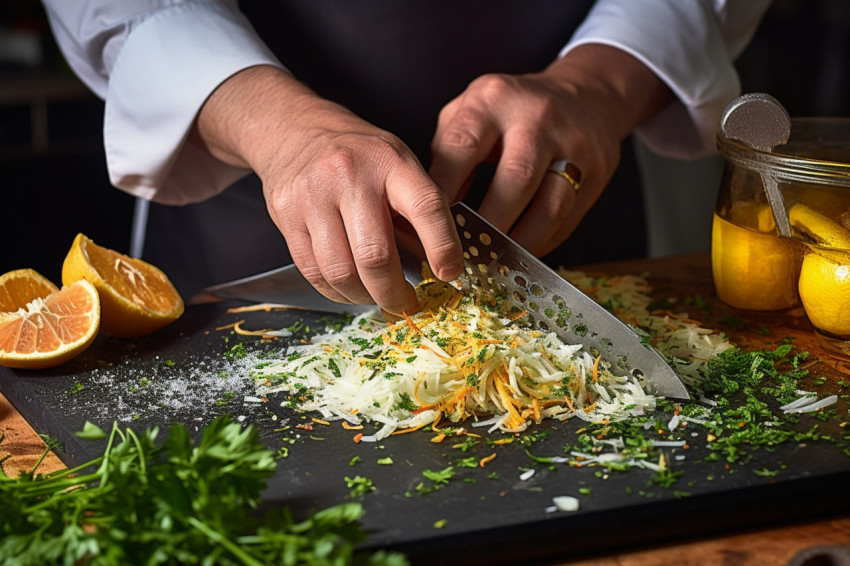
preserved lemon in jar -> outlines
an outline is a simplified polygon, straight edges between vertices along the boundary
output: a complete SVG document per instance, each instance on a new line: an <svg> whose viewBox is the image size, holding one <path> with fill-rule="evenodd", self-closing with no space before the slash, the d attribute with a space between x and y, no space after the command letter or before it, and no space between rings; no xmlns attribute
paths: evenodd
<svg viewBox="0 0 850 566"><path fill-rule="evenodd" d="M799 258L792 243L784 241L775 234L772 215L769 207L762 206L755 218L769 217L770 221L742 222L736 223L715 213L712 225L712 263L715 286L718 297L729 305L742 309L759 310L778 310L791 308L799 303L798 286Z"/></svg>
<svg viewBox="0 0 850 566"><path fill-rule="evenodd" d="M791 120L791 134L787 143L767 151L754 149L734 140L718 136L718 147L726 162L713 220L711 257L715 288L719 298L733 307L754 310L785 310L802 305L823 347L834 353L850 356L850 119L832 118L799 118ZM791 231L790 237L780 237L764 188L764 179L771 176L781 193Z"/></svg>

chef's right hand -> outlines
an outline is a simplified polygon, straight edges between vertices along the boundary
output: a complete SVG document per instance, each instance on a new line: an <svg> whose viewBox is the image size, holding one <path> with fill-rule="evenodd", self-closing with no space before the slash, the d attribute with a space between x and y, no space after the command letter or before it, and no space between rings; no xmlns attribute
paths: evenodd
<svg viewBox="0 0 850 566"><path fill-rule="evenodd" d="M346 109L321 98L280 69L261 65L243 71L226 80L209 98L198 115L196 132L213 156L234 166L253 169L261 179L269 213L285 238L294 262L309 282L325 296L335 301L364 304L375 303L392 314L417 312L418 305L413 287L405 281L395 239L392 219L399 214L411 224L423 246L433 273L446 282L460 275L463 263L461 246L444 196L412 153L398 138L364 121Z"/></svg>

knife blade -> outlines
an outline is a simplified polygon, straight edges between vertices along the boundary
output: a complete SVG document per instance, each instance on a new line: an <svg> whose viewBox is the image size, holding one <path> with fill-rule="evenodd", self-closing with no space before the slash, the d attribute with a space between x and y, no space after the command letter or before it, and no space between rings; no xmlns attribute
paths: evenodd
<svg viewBox="0 0 850 566"><path fill-rule="evenodd" d="M205 288L190 300L190 304L200 304L229 299L261 303L273 303L300 309L357 315L376 309L376 305L362 305L339 303L326 298L308 282L294 264L292 264L251 276Z"/></svg>
<svg viewBox="0 0 850 566"><path fill-rule="evenodd" d="M451 206L461 240L467 265L466 274L477 279L480 285L495 286L521 311L525 311L535 326L542 330L555 332L565 343L580 343L594 355L599 355L611 365L634 375L642 374L648 392L654 395L682 399L690 398L687 389L679 377L657 350L646 344L634 330L504 234L462 202Z"/></svg>
<svg viewBox="0 0 850 566"><path fill-rule="evenodd" d="M679 377L656 350L643 342L636 332L464 204L458 202L450 208L460 237L466 264L465 276L475 278L482 285L497 285L517 308L527 311L530 320L538 329L555 332L566 343L581 344L594 355L601 355L612 367L643 377L648 392L655 395L683 399L691 398ZM256 275L206 288L189 303L194 304L224 299L233 299L291 305L297 308L340 313L360 314L375 309L375 305L356 305L337 303L328 299L315 290L293 264ZM406 278L414 285L421 281L421 254L412 252L400 239L400 253Z"/></svg>

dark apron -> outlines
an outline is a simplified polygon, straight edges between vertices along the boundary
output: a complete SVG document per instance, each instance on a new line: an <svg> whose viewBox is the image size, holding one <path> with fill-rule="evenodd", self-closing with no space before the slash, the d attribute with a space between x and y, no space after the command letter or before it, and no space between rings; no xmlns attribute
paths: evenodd
<svg viewBox="0 0 850 566"><path fill-rule="evenodd" d="M399 136L415 153L427 169L430 160L429 149L439 110L479 75L493 72L517 74L543 70L557 55L591 7L592 1L449 1L445 2L358 0L311 1L251 0L240 5L263 39L293 74L321 95L346 106L366 120ZM185 297L191 297L199 288L291 263L284 239L270 219L264 203L259 180L253 174L216 197L202 203L178 207L151 205L144 257L167 272ZM630 155L630 144L624 144L624 164L610 187L567 243L544 259L555 266L646 255L639 179ZM466 202L473 205L479 202L493 169L483 167Z"/></svg>

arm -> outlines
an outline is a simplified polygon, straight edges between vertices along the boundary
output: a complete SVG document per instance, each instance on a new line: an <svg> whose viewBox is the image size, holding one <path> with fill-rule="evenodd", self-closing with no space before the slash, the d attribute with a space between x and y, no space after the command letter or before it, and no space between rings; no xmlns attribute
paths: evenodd
<svg viewBox="0 0 850 566"><path fill-rule="evenodd" d="M535 254L544 255L565 240L601 194L620 161L620 143L634 130L671 155L694 157L713 150L715 134L723 108L738 94L740 86L730 58L746 46L766 6L766 2L717 3L719 7L702 0L653 0L637 3L627 0L600 0L557 59L542 72L516 76L486 75L477 79L442 110L432 145L431 175L452 200L462 198L477 165L487 160L497 162L495 175L481 206L481 213ZM546 173L550 162L566 158L583 172L580 190L570 190L564 178Z"/></svg>
<svg viewBox="0 0 850 566"><path fill-rule="evenodd" d="M634 128L674 99L667 86L642 64L625 52L605 45L586 45L555 61L542 72L522 76L486 75L474 81L462 95L451 102L441 112L432 148L434 156L430 174L453 201L461 199L466 188L464 184L481 162L492 159L498 163L493 179L480 208L480 213L534 254L545 255L565 239L596 200L618 166L621 142ZM546 172L551 162L566 158L582 171L580 190L572 190L563 178Z"/></svg>
<svg viewBox="0 0 850 566"><path fill-rule="evenodd" d="M393 314L418 311L415 294L403 276L394 235L394 218L397 214L410 222L423 246L434 275L447 281L459 276L462 269L461 246L443 194L425 172L412 152L396 137L368 123L341 106L320 97L286 73L272 67L260 66L245 70L225 81L208 99L198 117L197 134L211 154L235 167L250 167L261 177L269 213L286 239L293 259L306 278L325 295L337 301L363 303L374 301Z"/></svg>
<svg viewBox="0 0 850 566"><path fill-rule="evenodd" d="M749 43L770 4L770 0L649 0L637 4L628 0L599 0L560 55L565 56L580 46L588 44L602 44L615 47L633 56L663 81L675 95L675 99L660 112L638 127L636 131L656 152L670 157L695 158L716 153L715 138L721 115L727 104L740 94L740 83L733 63Z"/></svg>
<svg viewBox="0 0 850 566"><path fill-rule="evenodd" d="M55 35L76 72L106 101L104 136L111 182L137 196L167 204L181 204L209 198L252 169L261 177L270 214L286 239L295 263L314 286L331 299L362 303L375 302L391 313L418 310L415 294L403 276L393 230L396 215L407 219L416 231L436 276L449 280L459 275L463 265L460 244L444 197L412 154L397 138L368 124L341 107L321 99L290 76L270 54L232 1L199 0L168 2L90 0L83 9L66 5L66 0L45 0Z"/></svg>
<svg viewBox="0 0 850 566"><path fill-rule="evenodd" d="M284 68L257 37L232 0L123 1L91 0L85 2L62 0L43 0L51 26L58 44L73 70L96 94L105 100L104 142L110 179L113 185L139 197L167 204L183 204L203 200L221 191L249 171L220 162L188 139L195 117L209 94L223 81L243 69L260 64Z"/></svg>

